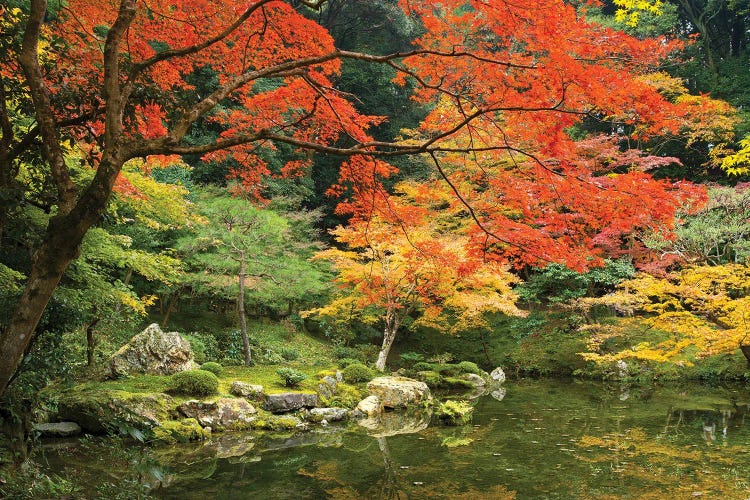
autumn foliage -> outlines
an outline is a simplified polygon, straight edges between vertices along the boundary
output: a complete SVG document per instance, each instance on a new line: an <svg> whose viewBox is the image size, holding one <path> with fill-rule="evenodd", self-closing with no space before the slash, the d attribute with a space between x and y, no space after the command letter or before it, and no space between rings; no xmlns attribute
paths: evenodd
<svg viewBox="0 0 750 500"><path fill-rule="evenodd" d="M647 77L679 44L665 39L638 39L587 21L584 12L561 0L518 2L401 0L399 6L423 31L410 52L380 55L339 50L326 30L302 14L302 8L320 8L324 0L279 1L226 2L213 0L71 0L51 10L44 0L31 0L29 12L6 9L14 37L2 43L7 56L0 63L3 85L15 93L0 107L2 188L11 186L27 148L43 159L43 176L52 189L55 220L38 246L27 285L0 340L0 358L12 360L0 372L0 393L12 375L47 303L87 231L99 220L114 188L140 196L126 180L117 180L125 163L138 157L157 162L171 155L229 162L244 191L261 198L268 175L299 175L310 166L304 151L346 156L336 193L348 195L342 209L354 217L351 231L366 232L368 215L387 213L389 197L381 185L382 178L396 173L387 158L396 155L422 155L434 168L432 178L421 188L426 198L450 195L449 207L458 215L462 247L443 266L460 277L491 262L499 268L561 261L576 269L600 263L602 257L640 250L639 231L662 228L667 238L676 206L702 200L702 190L685 184L653 180L640 166L667 161L634 149L630 143L662 136L674 137L722 126L707 109L718 109L708 98L676 99ZM373 140L369 129L388 118L358 113L355 97L337 90L337 79L344 60L386 65L396 72L395 82L414 86L414 100L432 109L419 128L390 143ZM96 172L89 182L77 184L66 162L71 148L74 143L84 164ZM611 124L611 134L578 141L586 132L572 133L586 119ZM287 164L276 172L268 166L267 155L284 144ZM385 222L394 230L411 227L405 217L389 215ZM198 126L211 130L213 135L194 135ZM384 241L407 249L409 231L403 231L407 244ZM361 236L348 238L362 249ZM38 138L43 147L30 148Z"/></svg>

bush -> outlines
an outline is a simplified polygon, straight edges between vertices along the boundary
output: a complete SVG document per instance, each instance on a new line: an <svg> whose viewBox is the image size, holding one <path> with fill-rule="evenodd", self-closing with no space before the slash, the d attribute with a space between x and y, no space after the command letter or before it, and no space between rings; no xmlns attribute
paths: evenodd
<svg viewBox="0 0 750 500"><path fill-rule="evenodd" d="M338 361L338 366L342 368L342 369L354 364L361 364L361 361L357 359L349 358L343 358Z"/></svg>
<svg viewBox="0 0 750 500"><path fill-rule="evenodd" d="M352 383L367 382L374 378L375 374L373 370L366 366L361 364L351 364L342 370L343 379L348 383Z"/></svg>
<svg viewBox="0 0 750 500"><path fill-rule="evenodd" d="M424 355L420 353L409 351L411 352L405 352L400 354L400 358L405 362L414 363L424 361Z"/></svg>
<svg viewBox="0 0 750 500"><path fill-rule="evenodd" d="M459 365L446 363L442 364L436 363L432 365L432 370L438 372L441 376L446 377L455 377L461 374L461 369Z"/></svg>
<svg viewBox="0 0 750 500"><path fill-rule="evenodd" d="M478 366L477 364L469 361L463 361L458 364L458 368L459 367L462 373L466 373L481 374L482 370Z"/></svg>
<svg viewBox="0 0 750 500"><path fill-rule="evenodd" d="M355 387L341 382L336 389L336 393L329 398L324 399L324 405L332 407L337 407L350 409L354 409L363 398L364 395Z"/></svg>
<svg viewBox="0 0 750 500"><path fill-rule="evenodd" d="M443 403L441 403L437 413L439 418L448 425L464 425L470 423L472 418L474 408L469 402L460 400L450 400Z"/></svg>
<svg viewBox="0 0 750 500"><path fill-rule="evenodd" d="M206 362L201 365L200 369L203 370L208 371L212 373L217 376L219 376L223 369L222 365L216 362Z"/></svg>
<svg viewBox="0 0 750 500"><path fill-rule="evenodd" d="M200 332L192 332L182 335L190 344L194 354L194 358L197 363L201 364L210 359L219 359L222 355L218 347L217 338L212 334L208 334Z"/></svg>
<svg viewBox="0 0 750 500"><path fill-rule="evenodd" d="M333 348L332 353L335 358L355 359L361 363L364 359L361 352L356 349L352 347L344 346L337 346Z"/></svg>
<svg viewBox="0 0 750 500"><path fill-rule="evenodd" d="M307 378L307 375L297 370L287 367L277 369L276 373L283 381L285 386L290 387L294 387Z"/></svg>
<svg viewBox="0 0 750 500"><path fill-rule="evenodd" d="M189 370L176 373L171 378L168 391L170 392L192 396L205 396L217 393L219 382L215 374L209 371L201 370Z"/></svg>
<svg viewBox="0 0 750 500"><path fill-rule="evenodd" d="M421 371L433 371L433 366L431 363L423 362L417 362L412 368L413 370L418 372Z"/></svg>
<svg viewBox="0 0 750 500"><path fill-rule="evenodd" d="M287 361L293 361L299 358L300 356L299 352L292 348L283 347L285 348L282 348L280 354L283 359Z"/></svg>

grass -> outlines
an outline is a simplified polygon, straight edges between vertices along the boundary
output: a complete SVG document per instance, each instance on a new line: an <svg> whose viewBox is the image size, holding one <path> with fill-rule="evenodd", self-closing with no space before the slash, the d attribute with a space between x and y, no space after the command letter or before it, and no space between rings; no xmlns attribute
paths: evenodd
<svg viewBox="0 0 750 500"><path fill-rule="evenodd" d="M240 366L229 366L224 368L219 378L219 385L218 394L210 397L232 397L229 392L232 382L239 381L263 386L265 394L272 394L288 392L300 392L313 393L317 391L318 379L317 374L322 368L298 363L289 363L282 365L258 365L250 367ZM166 392L169 386L170 376L144 375L137 375L117 380L105 381L93 381L80 384L78 388L88 391L103 390L116 390L134 393L157 393ZM281 366L289 366L304 373L309 376L295 388L286 387L275 371ZM175 400L194 399L193 397L175 396Z"/></svg>

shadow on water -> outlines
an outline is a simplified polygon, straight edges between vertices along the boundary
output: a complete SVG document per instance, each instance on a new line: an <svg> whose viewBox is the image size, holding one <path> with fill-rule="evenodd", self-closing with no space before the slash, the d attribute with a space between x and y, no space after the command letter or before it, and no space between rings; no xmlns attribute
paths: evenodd
<svg viewBox="0 0 750 500"><path fill-rule="evenodd" d="M152 481L151 495L160 498L200 499L207 498L369 498L392 499L421 498L665 498L750 498L750 392L744 387L708 387L697 385L668 388L644 388L571 381L521 381L506 384L506 394L476 398L474 424L457 428L437 425L429 412L388 413L382 419L289 435L223 434L205 443L141 449L151 462L159 465L159 481ZM132 474L126 461L118 461L104 441L91 439L80 442L46 444L43 461L52 471L77 477L85 496L93 497L104 480L115 484Z"/></svg>

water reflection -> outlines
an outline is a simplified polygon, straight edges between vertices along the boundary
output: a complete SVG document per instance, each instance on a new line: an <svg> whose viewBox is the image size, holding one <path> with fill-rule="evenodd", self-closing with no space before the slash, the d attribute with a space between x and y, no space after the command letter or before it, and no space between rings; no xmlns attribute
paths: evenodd
<svg viewBox="0 0 750 500"><path fill-rule="evenodd" d="M168 473L163 488L154 494L163 498L339 498L372 498L393 499L416 498L664 498L665 494L677 498L750 498L750 427L744 420L750 409L746 388L711 388L699 386L678 389L631 387L625 392L621 386L563 381L520 381L509 384L500 401L493 395L475 400L474 424L462 427L437 426L429 412L386 413L382 418L349 425L331 426L311 432L281 436L222 435L207 443L160 448L149 451ZM91 473L92 451L72 450L50 450L46 455L57 472L69 467L83 481L97 482L97 471ZM123 473L109 469L110 478Z"/></svg>

